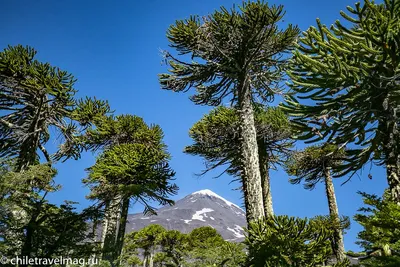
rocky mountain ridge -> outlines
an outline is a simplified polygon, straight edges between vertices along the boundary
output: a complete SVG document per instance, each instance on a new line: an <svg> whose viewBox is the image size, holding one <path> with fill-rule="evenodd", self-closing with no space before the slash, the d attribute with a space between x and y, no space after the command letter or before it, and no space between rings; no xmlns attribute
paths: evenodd
<svg viewBox="0 0 400 267"><path fill-rule="evenodd" d="M159 224L169 230L178 230L184 233L188 233L194 229L203 226L210 226L217 230L226 240L239 242L244 240L245 234L243 229L246 225L245 211L237 205L229 201L210 190L204 189L193 193L177 201L174 206L166 206L157 210L157 215L146 216L141 213L128 215L128 223L126 228L126 232L137 231L150 224Z"/></svg>

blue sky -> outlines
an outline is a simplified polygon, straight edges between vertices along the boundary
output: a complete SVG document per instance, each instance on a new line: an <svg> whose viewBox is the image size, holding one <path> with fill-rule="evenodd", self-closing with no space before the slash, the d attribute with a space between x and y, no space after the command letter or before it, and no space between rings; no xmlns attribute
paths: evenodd
<svg viewBox="0 0 400 267"><path fill-rule="evenodd" d="M4 22L0 24L0 50L9 45L29 45L38 50L38 59L52 64L70 72L78 79L76 86L79 96L95 96L102 99L107 99L117 114L129 113L143 117L146 122L158 124L164 129L166 143L172 156L171 164L176 173L176 182L180 188L179 194L173 198L178 199L192 192L207 188L235 203L241 205L241 193L233 190L238 184L229 184L230 177L224 176L218 179L212 178L215 173L199 178L193 175L203 169L202 158L182 154L183 147L191 143L188 133L189 128L208 111L209 107L197 106L188 100L189 94L177 93L161 90L156 75L167 70L161 63L160 49L168 49L168 44L165 34L169 25L192 14L206 15L222 5L229 7L242 1L222 0L187 1L182 0L114 1L88 1L15 0L3 1L0 16ZM287 174L279 170L272 173L272 190L275 213L295 216L310 217L320 214L328 214L328 208L322 184L312 191L306 191L300 186L289 185ZM339 18L339 11L354 3L353 0L319 1L315 0L301 1L270 1L271 4L283 4L287 12L285 22L296 24L303 30L315 24L315 18L320 18L322 22L329 25ZM372 167L373 180L367 179L368 169L343 186L339 186L343 180L335 181L339 209L342 215L353 216L362 203L358 190L381 195L386 186L385 169ZM51 196L51 200L58 203L65 199L77 201L85 205L89 204L84 197L89 191L81 185L81 179L85 177L85 169L94 163L94 156L90 153L85 153L79 161L71 161L57 165L59 173L56 181L63 185L62 191ZM346 249L358 250L358 246L354 244L360 226L354 223L345 240ZM131 212L140 212L141 206L132 206Z"/></svg>

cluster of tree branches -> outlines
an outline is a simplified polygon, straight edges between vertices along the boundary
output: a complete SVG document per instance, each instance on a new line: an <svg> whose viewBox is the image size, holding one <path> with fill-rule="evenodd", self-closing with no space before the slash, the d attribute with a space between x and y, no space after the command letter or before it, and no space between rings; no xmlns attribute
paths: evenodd
<svg viewBox="0 0 400 267"><path fill-rule="evenodd" d="M269 170L274 163L282 161L294 184L305 182L305 188L312 189L320 181L325 183L330 215L336 226L332 240L333 251L339 261L345 261L345 253L340 225L340 219L332 179L355 173L370 161L385 166L392 200L400 203L400 152L398 148L398 123L400 72L399 64L400 26L400 0L386 0L380 4L366 0L362 3L356 3L354 8L348 7L349 14L341 12L345 22L338 21L329 28L317 20L317 27L311 27L300 36L298 28L290 24L283 30L277 25L284 17L283 6L270 6L263 1L245 2L237 9L228 10L224 8L205 17L193 16L185 20L179 20L169 28L167 35L171 48L176 49L178 56L165 51L165 60L170 65L169 73L160 75L160 83L163 89L179 92L195 89L195 94L190 97L194 104L220 105L193 126L189 133L195 143L185 148L185 152L205 158L206 169L203 173L221 166L226 166L224 171L239 179L243 193L248 224L270 219L273 214ZM284 94L284 100L276 111L283 111L286 116L266 116L262 122L260 117L273 113L271 107L265 108L265 104L274 99L276 94ZM318 143L302 151L287 154L291 140L303 140L307 143ZM289 91L279 90L285 77L290 78ZM220 106L224 99L230 99L231 107L226 108ZM292 51L292 57L284 56Z"/></svg>
<svg viewBox="0 0 400 267"><path fill-rule="evenodd" d="M325 263L332 253L340 267L348 265L343 242L344 219L340 217L332 179L353 175L369 163L385 166L389 188L382 199L362 192L366 204L373 208L362 208L355 218L365 228L358 237L369 255L364 264L374 266L397 266L399 239L397 231L400 200L400 157L398 124L400 101L400 0L386 0L381 3L365 0L340 13L344 20L328 27L317 20L317 27L311 27L301 35L298 27L290 24L282 29L281 24L285 13L282 5L270 5L263 1L245 2L237 8L222 8L205 17L195 16L177 21L168 29L167 37L176 54L165 52L165 59L170 69L159 77L161 88L175 92L196 90L191 99L195 104L218 106L193 126L189 133L194 142L185 148L185 153L203 156L207 165L203 173L221 167L241 183L248 225L247 256L240 245L228 243L210 228L198 229L186 235L153 225L125 237L128 210L131 204L139 202L145 206L144 212L156 212L148 201L155 201L163 205L174 204L170 198L179 189L173 182L175 173L169 165L170 156L163 141L163 132L158 125L147 125L142 118L131 115L114 115L107 102L93 98L78 99L74 88L75 78L67 72L35 59L36 52L32 47L10 46L0 54L0 251L5 256L52 257L62 254L101 258L110 264L135 264L167 266L241 266L315 266ZM330 216L311 220L274 216L270 182L270 169L282 166L288 172L292 184L303 183L306 189L312 189L320 182L324 183ZM55 182L55 163L79 158L83 151L98 152L95 164L87 167L88 175L82 182L90 188L89 199L93 200L93 206L78 212L70 201L58 206L47 201L48 194L62 189ZM299 140L315 144L301 151L292 151L294 143ZM282 94L284 101L277 107L271 107L270 103ZM58 141L57 149L49 149L49 141ZM101 222L103 231L99 242L97 231ZM220 106L226 99L230 100L230 107ZM288 87L281 86L288 80Z"/></svg>
<svg viewBox="0 0 400 267"><path fill-rule="evenodd" d="M208 226L197 228L186 234L180 232L175 230L167 230L159 225L150 225L138 231L134 232L127 235L121 259L121 265L140 266L152 266L156 267L167 266L173 267L186 266L190 267L223 266L242 266L246 259L245 248L244 244L225 241L219 233L213 228Z"/></svg>
<svg viewBox="0 0 400 267"><path fill-rule="evenodd" d="M156 125L148 126L141 117L129 115L114 116L107 102L91 98L79 99L75 98L74 79L72 75L46 63L41 63L35 59L36 52L32 47L17 46L9 47L0 53L0 136L0 254L11 259L13 256L49 258L58 256L82 258L99 257L113 262L121 253L128 210L132 203L142 203L145 207L144 212L155 212L149 201L158 202L163 205L173 203L169 196L176 194L178 188L173 182L174 173L168 163L170 157L163 142L163 133L160 127ZM88 177L82 182L90 188L89 199L93 200L93 205L78 212L75 207L75 203L68 201L61 205L52 204L48 200L48 195L61 190L61 186L55 183L54 178L57 173L54 164L71 158L78 159L83 151L100 152L95 164L88 168ZM99 221L103 221L103 233L99 242L97 231ZM48 151L55 150L48 145L50 141L58 141L59 145L53 154Z"/></svg>

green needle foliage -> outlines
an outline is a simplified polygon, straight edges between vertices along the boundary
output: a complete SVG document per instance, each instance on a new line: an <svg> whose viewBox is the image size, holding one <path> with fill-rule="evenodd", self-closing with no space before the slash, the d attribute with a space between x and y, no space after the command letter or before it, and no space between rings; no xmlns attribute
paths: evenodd
<svg viewBox="0 0 400 267"><path fill-rule="evenodd" d="M162 256L162 260L157 261L169 266L181 266L184 261L185 253L188 248L188 244L187 235L185 235L176 230L170 230L165 232L162 238L161 242L162 252L158 254Z"/></svg>
<svg viewBox="0 0 400 267"><path fill-rule="evenodd" d="M123 198L131 198L142 203L145 207L145 212L154 212L154 208L147 203L150 201L156 201L163 205L175 203L167 197L172 194L176 194L177 186L170 183L174 175L168 164L169 155L165 151L150 147L145 144L121 144L107 150L98 157L96 164L89 168L89 177L83 181L90 187L91 191L88 199L98 199L104 201L114 199L117 195Z"/></svg>
<svg viewBox="0 0 400 267"><path fill-rule="evenodd" d="M135 235L135 242L139 248L143 250L144 265L142 266L148 267L152 267L156 250L162 242L164 235L166 231L162 226L156 224L150 225L144 228Z"/></svg>
<svg viewBox="0 0 400 267"><path fill-rule="evenodd" d="M31 257L49 258L62 256L89 258L96 249L95 243L88 242L92 237L88 223L100 215L95 208L90 207L80 212L76 212L72 202L67 201L59 206L50 203L46 198L49 193L60 191L60 186L54 183L53 179L57 172L47 164L30 166L22 172L13 172L13 165L4 164L0 175L0 253L10 258L16 255ZM29 189L25 184L30 184Z"/></svg>
<svg viewBox="0 0 400 267"><path fill-rule="evenodd" d="M249 247L250 254L248 256L248 266L263 266L280 267L299 266L304 267L319 266L327 262L332 253L329 239L332 233L329 227L321 223L320 219L310 220L285 216L275 216L250 224L248 231L249 235L246 239L246 243ZM348 263L344 262L335 266L347 266Z"/></svg>
<svg viewBox="0 0 400 267"><path fill-rule="evenodd" d="M202 175L220 166L227 166L221 175L225 172L234 176L240 176L240 150L239 117L236 109L221 106L214 109L199 121L193 125L189 132L190 136L194 142L192 145L185 147L185 153L202 156L205 160L206 168L201 174ZM257 135L257 140L259 144L259 153L265 154L265 156L268 160L268 164L272 165L281 163L285 156L287 156L292 145L290 139L291 133L289 125L289 120L279 108L271 107L265 108L260 105L255 105L255 123Z"/></svg>
<svg viewBox="0 0 400 267"><path fill-rule="evenodd" d="M194 229L191 233L185 234L175 230L167 230L159 225L149 225L138 231L130 233L126 237L123 253L121 256L122 260L122 266L143 266L150 267L150 266L159 267L163 266L168 267L178 267L182 266L189 267L207 267L218 266L233 267L244 266L245 256L244 244L232 243L224 240L216 230L211 227L202 227ZM130 262L135 264L130 265Z"/></svg>
<svg viewBox="0 0 400 267"><path fill-rule="evenodd" d="M20 170L38 162L41 154L49 162L63 158L78 158L82 149L75 141L76 137L80 135L95 117L102 116L110 111L106 102L88 98L81 100L74 99L76 91L73 87L76 80L71 74L52 66L48 63L42 63L35 59L36 51L32 48L19 45L14 47L10 46L0 53L0 157L14 157L18 159L16 168ZM52 136L59 136L61 145L54 155L50 155L45 146ZM50 129L55 129L58 133L51 135Z"/></svg>
<svg viewBox="0 0 400 267"><path fill-rule="evenodd" d="M102 241L102 258L114 264L119 257L123 247L123 241L130 203L138 202L144 205L144 213L155 213L155 209L148 202L154 201L162 205L173 204L170 196L177 193L178 187L173 182L175 174L169 166L170 156L163 141L163 133L160 127L156 125L148 126L141 117L129 115L121 115L115 117L111 116L103 118L92 125L81 138L87 149L104 150L98 157L95 164L88 169L90 175L82 182L89 187L92 192L88 195L89 199L96 200L103 204L104 210Z"/></svg>
<svg viewBox="0 0 400 267"><path fill-rule="evenodd" d="M304 182L304 188L311 190L314 189L317 183L322 182L325 184L325 189L329 210L330 218L333 224L333 237L331 241L333 251L338 261L343 261L345 258L345 253L343 235L340 221L340 217L334 189L334 185L332 179L332 169L341 164L345 153L344 149L339 149L336 145L324 144L325 145L307 147L305 150L293 153L286 164L286 170L288 174L295 177L288 180L293 184L298 184Z"/></svg>
<svg viewBox="0 0 400 267"><path fill-rule="evenodd" d="M94 122L91 127L87 129L86 134L82 136L81 142L85 144L87 149L96 151L101 150L103 151L111 148L117 145L124 144L139 143L146 144L150 146L158 146L162 147L166 146L158 143L163 134L161 128L156 125L147 126L143 119L137 116L126 114L128 115L108 116L102 117Z"/></svg>
<svg viewBox="0 0 400 267"><path fill-rule="evenodd" d="M387 190L382 198L365 193L359 192L362 197L364 202L367 206L359 209L360 213L355 215L355 220L365 228L358 235L359 240L357 244L361 245L369 255L368 259L362 261L362 264L366 266L397 266L400 262L400 206L393 201L388 190Z"/></svg>
<svg viewBox="0 0 400 267"><path fill-rule="evenodd" d="M288 180L293 184L297 184L304 183L304 188L310 190L314 189L319 182L325 183L327 171L330 175L332 169L334 169L342 163L345 153L343 149L339 150L337 146L326 144L327 145L310 146L303 150L293 153L289 159L285 164L285 168L288 174L295 177Z"/></svg>
<svg viewBox="0 0 400 267"><path fill-rule="evenodd" d="M218 106L227 98L237 105L239 113L241 142L240 146L243 184L247 221L263 218L264 214L261 187L261 178L258 160L256 133L254 124L253 103L259 101L273 101L275 93L281 93L280 83L283 76L282 66L287 62L282 58L283 54L292 48L299 33L299 28L289 25L284 31L277 26L284 16L283 6L271 6L261 1L254 2L246 1L237 9L233 7L230 11L223 7L207 16L192 16L185 20L178 20L167 30L167 37L170 43L170 47L176 50L178 56L165 52L165 61L170 66L169 73L159 74L159 80L162 88L176 92L185 92L193 88L197 91L190 99L196 104Z"/></svg>
<svg viewBox="0 0 400 267"><path fill-rule="evenodd" d="M83 182L90 187L91 191L89 198L107 201L114 199L117 195L130 198L131 197L145 205L145 212L154 212L154 209L148 204L148 200L153 200L159 202L164 205L174 203L167 198L171 194L176 194L177 188L176 184L170 184L175 174L170 168L168 163L170 156L163 141L163 133L161 128L157 125L148 126L141 117L129 115L121 115L114 117L108 117L96 123L94 128L88 129L87 133L84 137L84 141L88 148L97 150L101 148L104 152L97 158L96 164L89 168L88 167L89 175Z"/></svg>
<svg viewBox="0 0 400 267"><path fill-rule="evenodd" d="M299 45L290 64L288 73L292 80L292 87L297 96L288 98L285 108L294 118L295 125L303 132L298 138L313 142L325 139L340 145L352 144L351 149L346 151L349 156L339 168L345 174L355 172L370 160L375 160L380 164L386 164L388 180L394 198L400 202L400 184L399 173L400 167L399 134L397 129L398 119L400 72L400 56L399 52L400 38L400 0L386 0L379 4L369 0L365 0L363 4L356 3L354 7L347 7L349 13L340 12L345 22L337 21L329 28L317 20L317 27L310 27L299 40ZM313 101L300 101L302 99L308 99Z"/></svg>
<svg viewBox="0 0 400 267"><path fill-rule="evenodd" d="M216 108L206 115L190 129L189 134L194 143L186 147L184 151L189 154L202 156L205 160L206 169L200 174L202 175L210 171L219 167L226 167L218 177L225 173L232 175L236 180L243 181L240 159L240 121L237 109L220 106ZM265 214L269 215L273 214L272 199L270 188L270 184L269 169L282 162L287 156L292 145L292 141L290 140L291 132L287 116L278 108L271 107L265 108L265 106L254 104L255 118L255 124L257 139L261 178L262 182L263 198Z"/></svg>
<svg viewBox="0 0 400 267"><path fill-rule="evenodd" d="M224 98L230 95L234 101L238 101L238 97L242 88L243 79L247 79L251 93L265 101L271 101L275 93L279 92L277 83L282 79L283 72L280 68L286 63L280 56L293 46L299 32L298 28L290 25L284 30L279 29L277 24L281 21L284 15L283 6L271 6L261 1L254 2L246 1L237 9L228 10L224 7L210 15L205 17L193 16L185 20L178 20L169 28L167 35L171 47L175 49L179 55L190 55L192 62L183 62L169 53L165 52L165 58L170 67L171 74L160 74L160 82L163 88L179 92L188 90L192 87L196 89L196 94L190 98L197 104L219 105Z"/></svg>

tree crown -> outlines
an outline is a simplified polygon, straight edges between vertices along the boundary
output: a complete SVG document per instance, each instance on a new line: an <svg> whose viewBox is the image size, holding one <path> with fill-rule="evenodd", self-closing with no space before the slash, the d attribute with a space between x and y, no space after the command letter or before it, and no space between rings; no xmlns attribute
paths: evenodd
<svg viewBox="0 0 400 267"><path fill-rule="evenodd" d="M219 105L225 97L231 96L232 101L237 101L238 91L246 79L254 95L260 97L263 101L272 100L275 93L279 91L278 84L282 76L282 72L280 68L284 63L281 55L293 46L299 32L297 27L290 25L284 30L279 29L278 24L284 16L283 6L271 6L261 1L254 2L246 1L237 9L228 10L223 7L218 11L204 17L192 16L188 19L176 21L168 30L167 35L171 47L177 51L182 60L167 52L165 54L165 60L171 68L168 74L160 74L160 81L162 88L174 91L187 91L193 86L197 91L190 99L197 104ZM191 62L183 61L183 55L190 56Z"/></svg>

